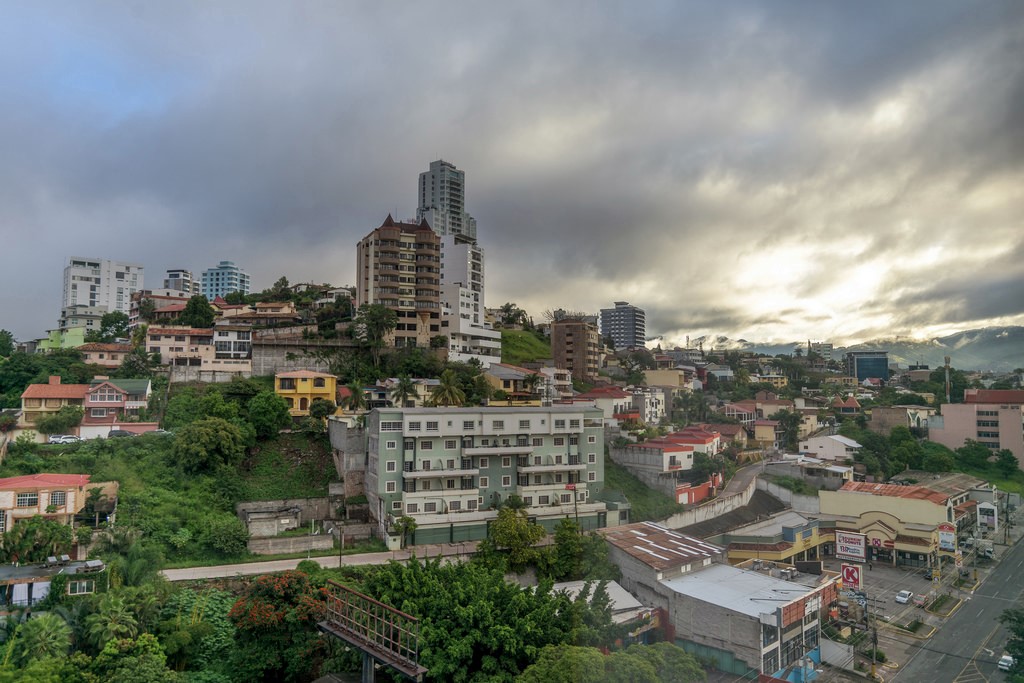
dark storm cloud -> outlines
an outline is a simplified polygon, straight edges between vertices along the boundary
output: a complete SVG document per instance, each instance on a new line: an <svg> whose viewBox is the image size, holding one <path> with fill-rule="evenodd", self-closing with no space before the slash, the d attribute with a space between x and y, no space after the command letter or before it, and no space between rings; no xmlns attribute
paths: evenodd
<svg viewBox="0 0 1024 683"><path fill-rule="evenodd" d="M179 3L100 6L50 2L0 10L0 221L7 241L0 324L23 338L39 335L58 318L60 269L72 253L144 262L149 286L158 286L165 267L204 269L225 258L239 262L262 288L282 274L294 280L353 282L354 243L392 213L404 219L414 214L416 177L434 158L448 158L467 172L467 208L479 221L480 239L488 254L488 304L516 301L535 314L556 307L594 311L624 298L647 309L650 334L796 338L842 336L903 325L908 329L1022 314L1011 304L985 300L986 286L972 286L966 271L992 271L975 231L1006 245L1019 233L1024 66L1021 4L1008 2L966 6L956 2L884 3L520 3L500 7L479 3L351 4ZM1007 261L988 283L1006 297L1016 296L1024 276ZM30 298L9 284L37 282Z"/></svg>

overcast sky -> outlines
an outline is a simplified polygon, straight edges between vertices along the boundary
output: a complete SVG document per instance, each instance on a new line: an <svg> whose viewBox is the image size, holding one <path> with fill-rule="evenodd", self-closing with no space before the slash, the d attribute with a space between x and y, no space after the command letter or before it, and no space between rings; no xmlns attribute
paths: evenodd
<svg viewBox="0 0 1024 683"><path fill-rule="evenodd" d="M1024 324L1024 2L591 2L72 2L41 1L0 5L0 326L27 340L58 324L63 268L71 255L127 260L145 265L147 287L160 287L166 268L201 270L230 259L249 271L258 290L278 279L354 284L355 243L386 218L415 216L417 175L440 157L466 171L467 204L487 253L487 305L514 301L534 315L556 307L594 312L623 299L647 309L648 333L674 341L708 333L759 341L830 340L841 343L895 335L924 337L983 325Z"/></svg>

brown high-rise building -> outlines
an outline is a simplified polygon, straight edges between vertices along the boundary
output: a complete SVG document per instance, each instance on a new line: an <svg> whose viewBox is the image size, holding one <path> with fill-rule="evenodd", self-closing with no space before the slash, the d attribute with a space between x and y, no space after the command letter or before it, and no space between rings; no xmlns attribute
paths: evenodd
<svg viewBox="0 0 1024 683"><path fill-rule="evenodd" d="M555 366L568 370L574 379L586 382L591 382L598 376L600 340L597 325L589 320L576 318L565 318L551 322L552 353Z"/></svg>
<svg viewBox="0 0 1024 683"><path fill-rule="evenodd" d="M440 236L432 230L426 219L416 223L395 222L389 213L383 224L360 241L357 248L357 305L379 304L396 311L399 323L386 343L397 347L412 346L428 347L432 337L441 334L440 317Z"/></svg>

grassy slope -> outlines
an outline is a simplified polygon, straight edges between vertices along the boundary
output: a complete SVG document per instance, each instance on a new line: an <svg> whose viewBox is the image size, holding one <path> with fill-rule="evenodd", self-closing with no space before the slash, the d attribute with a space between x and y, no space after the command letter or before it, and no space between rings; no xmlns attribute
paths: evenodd
<svg viewBox="0 0 1024 683"><path fill-rule="evenodd" d="M310 439L305 433L280 434L277 439L261 443L254 454L244 462L242 491L244 500L272 500L290 498L323 497L327 495L328 483L337 477L326 439Z"/></svg>
<svg viewBox="0 0 1024 683"><path fill-rule="evenodd" d="M670 497L649 488L606 455L605 460L605 488L623 493L631 504L630 522L647 521L660 521L677 512L683 511L685 506L674 503Z"/></svg>
<svg viewBox="0 0 1024 683"><path fill-rule="evenodd" d="M548 359L552 357L550 344L542 341L532 333L520 330L502 330L502 362L517 365L525 362Z"/></svg>

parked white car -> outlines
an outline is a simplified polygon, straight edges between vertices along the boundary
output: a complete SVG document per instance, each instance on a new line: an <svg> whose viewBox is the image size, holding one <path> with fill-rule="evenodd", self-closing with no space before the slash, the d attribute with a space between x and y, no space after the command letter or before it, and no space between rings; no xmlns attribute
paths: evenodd
<svg viewBox="0 0 1024 683"><path fill-rule="evenodd" d="M81 441L80 437L73 435L50 435L48 439L48 444L63 444L76 443Z"/></svg>
<svg viewBox="0 0 1024 683"><path fill-rule="evenodd" d="M1007 655L1003 655L998 662L997 666L999 670L1005 671L1009 671L1014 665L1015 661L1014 657Z"/></svg>
<svg viewBox="0 0 1024 683"><path fill-rule="evenodd" d="M898 592L895 599L896 602L902 604L908 604L915 594L911 591L907 590L903 590Z"/></svg>

